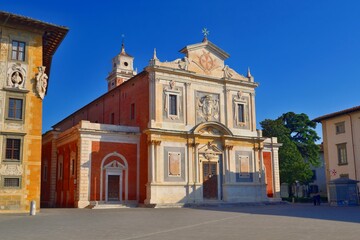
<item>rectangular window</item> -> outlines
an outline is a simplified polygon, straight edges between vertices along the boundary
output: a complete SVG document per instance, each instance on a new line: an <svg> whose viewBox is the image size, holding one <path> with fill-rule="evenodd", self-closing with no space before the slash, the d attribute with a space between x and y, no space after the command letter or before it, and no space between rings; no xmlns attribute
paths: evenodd
<svg viewBox="0 0 360 240"><path fill-rule="evenodd" d="M336 130L336 134L346 133L345 132L345 122L340 122L335 124Z"/></svg>
<svg viewBox="0 0 360 240"><path fill-rule="evenodd" d="M130 119L133 120L135 119L135 103L133 103L131 104L130 115Z"/></svg>
<svg viewBox="0 0 360 240"><path fill-rule="evenodd" d="M74 176L75 174L75 161L73 158L71 161L71 166L70 173L71 171L71 176Z"/></svg>
<svg viewBox="0 0 360 240"><path fill-rule="evenodd" d="M341 143L343 144L337 144L338 160L338 165L345 165L349 162L347 162L347 158L346 143Z"/></svg>
<svg viewBox="0 0 360 240"><path fill-rule="evenodd" d="M110 123L113 124L114 124L115 120L115 118L114 113L111 113L110 119Z"/></svg>
<svg viewBox="0 0 360 240"><path fill-rule="evenodd" d="M177 104L177 95L171 94L169 96L169 114L172 115L176 115L174 116L178 115Z"/></svg>
<svg viewBox="0 0 360 240"><path fill-rule="evenodd" d="M61 180L63 177L63 166L62 162L59 162L58 167L58 180Z"/></svg>
<svg viewBox="0 0 360 240"><path fill-rule="evenodd" d="M340 174L340 178L349 178L349 174Z"/></svg>
<svg viewBox="0 0 360 240"><path fill-rule="evenodd" d="M5 153L6 151L5 158L6 160L13 161L20 161L21 140L20 139L16 139L8 138L6 140L6 148Z"/></svg>
<svg viewBox="0 0 360 240"><path fill-rule="evenodd" d="M19 188L20 186L20 178L18 177L5 177L3 182L3 186L6 188Z"/></svg>
<svg viewBox="0 0 360 240"><path fill-rule="evenodd" d="M8 113L8 118L10 119L14 119L21 120L22 118L22 112L23 100L21 99L13 98L9 98Z"/></svg>
<svg viewBox="0 0 360 240"><path fill-rule="evenodd" d="M13 40L12 43L12 51L11 58L12 60L25 61L25 43L23 42Z"/></svg>
<svg viewBox="0 0 360 240"><path fill-rule="evenodd" d="M238 116L238 122L243 123L245 122L244 113L244 104L237 104L237 110L238 114L237 112Z"/></svg>

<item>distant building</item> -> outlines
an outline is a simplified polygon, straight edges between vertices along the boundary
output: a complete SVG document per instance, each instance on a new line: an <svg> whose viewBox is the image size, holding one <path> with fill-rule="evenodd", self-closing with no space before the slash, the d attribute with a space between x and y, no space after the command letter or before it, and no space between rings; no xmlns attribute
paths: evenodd
<svg viewBox="0 0 360 240"><path fill-rule="evenodd" d="M184 57L168 62L162 62L157 58L155 50L148 66L137 75L133 68L133 57L126 53L123 44L120 53L112 60L112 70L107 78L108 92L88 104L53 126L53 130L46 133L43 138L43 147L42 206L83 208L92 205L115 203L127 204L132 203L143 203L151 205L215 202L256 202L279 200L279 177L278 148L282 145L274 138L265 139L256 129L255 106L255 89L258 85L248 70L247 76L240 75L225 64L228 54L205 38L201 43L189 45L180 50Z"/></svg>
<svg viewBox="0 0 360 240"><path fill-rule="evenodd" d="M360 181L360 106L358 106L337 112L325 115L314 119L314 121L322 123L323 141L324 152L326 171L326 176L327 182L342 177Z"/></svg>
<svg viewBox="0 0 360 240"><path fill-rule="evenodd" d="M324 197L328 196L327 195L327 191L325 169L325 162L324 155L323 144L320 144L319 161L320 163L318 167L311 166L311 169L313 172L312 182L309 185L309 187L308 192L311 194L309 195L317 193Z"/></svg>
<svg viewBox="0 0 360 240"><path fill-rule="evenodd" d="M40 204L41 146L42 124L42 101L47 90L51 63L53 55L68 31L67 28L53 25L26 17L0 11L0 150L0 212L15 212L28 211L32 200L36 201L38 208Z"/></svg>

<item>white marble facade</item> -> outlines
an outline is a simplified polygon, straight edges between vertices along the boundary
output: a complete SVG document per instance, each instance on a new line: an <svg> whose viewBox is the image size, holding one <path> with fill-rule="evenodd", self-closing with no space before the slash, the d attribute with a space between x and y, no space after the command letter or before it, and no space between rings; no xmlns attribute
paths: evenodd
<svg viewBox="0 0 360 240"><path fill-rule="evenodd" d="M263 162L264 140L260 131L256 131L255 104L255 89L258 85L248 69L247 76L242 76L224 63L229 55L205 38L201 43L187 46L180 50L184 57L170 62L160 62L154 50L154 55L146 69L150 76L150 100L149 104L150 114L149 128L147 131L149 143L149 168L146 204L166 204L214 202L260 202L269 200L266 194L265 168ZM267 145L266 150L272 152L272 163L274 171L278 171L277 152L279 146L274 138L275 144ZM273 179L273 189L279 190L278 172L270 172Z"/></svg>

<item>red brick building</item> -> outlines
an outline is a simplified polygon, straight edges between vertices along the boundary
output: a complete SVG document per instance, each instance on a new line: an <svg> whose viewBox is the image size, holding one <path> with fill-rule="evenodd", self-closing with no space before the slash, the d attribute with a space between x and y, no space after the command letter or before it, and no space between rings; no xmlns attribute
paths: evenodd
<svg viewBox="0 0 360 240"><path fill-rule="evenodd" d="M190 203L201 203L209 201L226 202L245 202L268 201L279 197L279 184L277 152L279 145L274 138L265 140L256 129L254 91L257 85L250 73L245 77L227 66L223 61L230 56L205 38L201 43L186 46L181 51L186 57L170 62L160 62L155 53L148 66L138 75L133 69L133 57L127 54L123 45L120 53L112 61L113 68L107 79L109 91L53 126L53 130L46 133L43 138L42 159L42 205L52 207L83 207L107 203L183 204Z"/></svg>

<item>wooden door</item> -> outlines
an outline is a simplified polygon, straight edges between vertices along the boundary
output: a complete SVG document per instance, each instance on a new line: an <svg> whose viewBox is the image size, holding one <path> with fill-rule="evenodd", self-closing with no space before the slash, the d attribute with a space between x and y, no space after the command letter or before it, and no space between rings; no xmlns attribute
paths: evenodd
<svg viewBox="0 0 360 240"><path fill-rule="evenodd" d="M204 199L213 199L217 200L218 198L218 186L217 167L217 163L215 162L203 162L203 195Z"/></svg>
<svg viewBox="0 0 360 240"><path fill-rule="evenodd" d="M120 176L118 175L109 175L108 178L108 201L118 201L120 200L119 196L120 192L119 190L120 186L119 184L120 180Z"/></svg>

